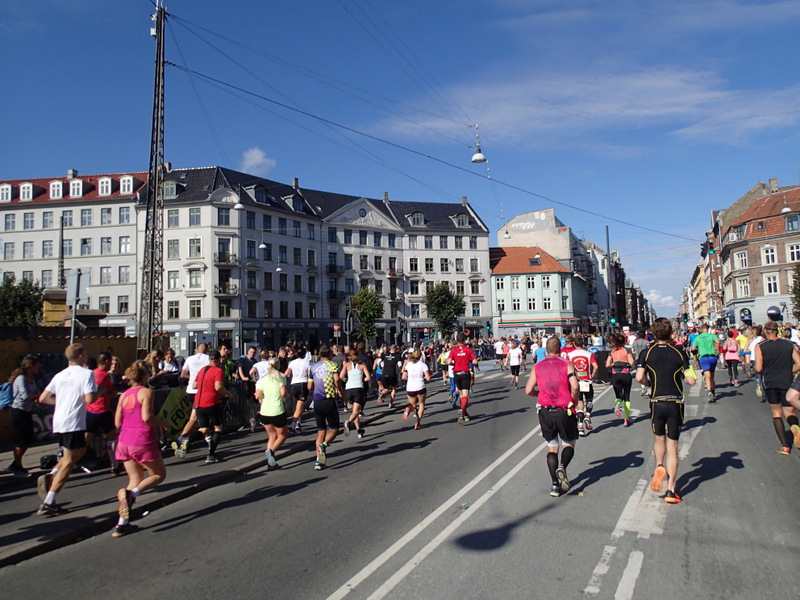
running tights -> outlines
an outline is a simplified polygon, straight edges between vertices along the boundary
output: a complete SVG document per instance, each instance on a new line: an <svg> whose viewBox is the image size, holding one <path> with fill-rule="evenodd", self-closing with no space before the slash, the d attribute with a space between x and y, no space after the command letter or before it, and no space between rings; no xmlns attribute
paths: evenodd
<svg viewBox="0 0 800 600"><path fill-rule="evenodd" d="M218 431L214 431L211 437L211 440L209 446L211 455L214 455L219 442L222 433Z"/></svg>
<svg viewBox="0 0 800 600"><path fill-rule="evenodd" d="M611 382L614 389L616 399L618 403L622 403L624 408L624 419L630 419L630 409L631 405L630 398L630 394L632 383L632 378L630 373L611 373Z"/></svg>
<svg viewBox="0 0 800 600"><path fill-rule="evenodd" d="M781 446L789 446L786 440L784 423L783 422L783 418L779 417L773 417L773 424L778 438Z"/></svg>
<svg viewBox="0 0 800 600"><path fill-rule="evenodd" d="M728 360L727 364L729 379L733 381L738 381L738 368L739 360Z"/></svg>
<svg viewBox="0 0 800 600"><path fill-rule="evenodd" d="M554 483L558 480L556 473L559 466L560 465L566 468L570 463L574 456L574 446L563 446L561 453L561 458L560 462L558 452L548 452L546 456L548 471L550 472L551 478Z"/></svg>

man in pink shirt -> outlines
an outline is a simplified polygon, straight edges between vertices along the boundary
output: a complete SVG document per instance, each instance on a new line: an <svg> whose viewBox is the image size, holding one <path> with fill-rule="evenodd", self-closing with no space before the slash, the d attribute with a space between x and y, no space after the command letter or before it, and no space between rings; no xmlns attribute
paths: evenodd
<svg viewBox="0 0 800 600"><path fill-rule="evenodd" d="M579 386L573 363L559 356L561 349L560 340L554 336L546 340L546 359L536 362L526 385L526 394L537 398L538 415L542 434L547 444L547 465L552 479L551 496L557 497L568 492L571 486L565 470L574 456L574 447L578 437L578 421L583 419L583 401L579 394ZM561 456L559 461L559 438L562 446Z"/></svg>

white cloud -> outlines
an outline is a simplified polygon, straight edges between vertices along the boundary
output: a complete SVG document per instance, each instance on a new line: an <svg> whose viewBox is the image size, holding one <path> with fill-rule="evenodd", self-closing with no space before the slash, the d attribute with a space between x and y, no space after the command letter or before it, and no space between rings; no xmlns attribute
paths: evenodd
<svg viewBox="0 0 800 600"><path fill-rule="evenodd" d="M244 172L255 175L264 176L276 166L276 160L267 157L263 150L257 147L252 147L243 152L239 169Z"/></svg>

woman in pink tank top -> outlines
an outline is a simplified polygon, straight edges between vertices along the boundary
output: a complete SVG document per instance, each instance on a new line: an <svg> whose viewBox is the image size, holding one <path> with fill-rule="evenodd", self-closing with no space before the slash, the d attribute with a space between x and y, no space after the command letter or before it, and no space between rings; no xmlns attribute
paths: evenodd
<svg viewBox="0 0 800 600"><path fill-rule="evenodd" d="M119 521L112 533L112 537L120 537L138 528L130 523L130 510L136 498L143 492L156 486L166 478L166 470L157 443L157 428L168 428L168 423L156 417L154 411L152 390L146 386L151 375L150 366L145 362L140 360L133 363L126 371L125 375L132 388L125 391L119 401L115 417L115 423L119 431L116 458L123 463L129 478L128 486L118 491L119 511ZM144 469L148 470L148 476L144 478Z"/></svg>

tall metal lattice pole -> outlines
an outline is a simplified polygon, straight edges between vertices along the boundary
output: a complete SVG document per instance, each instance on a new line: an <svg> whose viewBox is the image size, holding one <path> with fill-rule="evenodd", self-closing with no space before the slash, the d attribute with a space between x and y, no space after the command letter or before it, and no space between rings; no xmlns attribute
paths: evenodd
<svg viewBox="0 0 800 600"><path fill-rule="evenodd" d="M149 169L145 223L144 250L142 266L142 277L140 311L138 326L138 348L148 352L161 346L161 340L163 313L163 210L164 206L162 184L164 169L164 37L165 9L159 0L155 14L152 16L155 26L150 30L156 41L155 74Z"/></svg>

